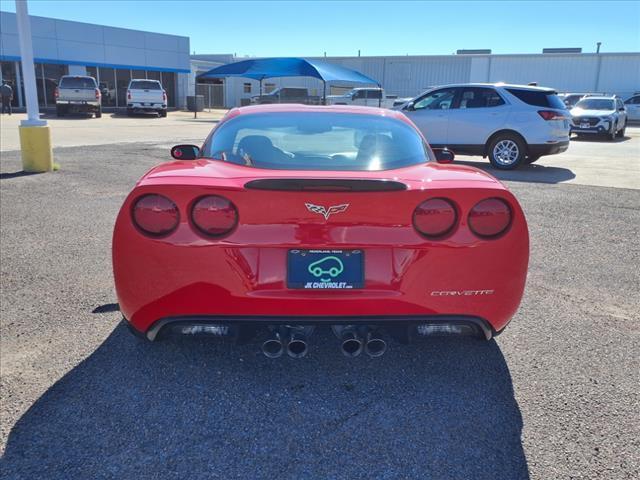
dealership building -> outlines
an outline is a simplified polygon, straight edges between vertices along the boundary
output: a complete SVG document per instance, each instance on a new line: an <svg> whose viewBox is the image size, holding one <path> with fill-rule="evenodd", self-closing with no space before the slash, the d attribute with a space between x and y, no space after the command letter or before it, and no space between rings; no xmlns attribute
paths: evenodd
<svg viewBox="0 0 640 480"><path fill-rule="evenodd" d="M42 107L51 107L55 101L54 88L62 75L91 75L97 80L103 93L103 107L126 107L126 89L131 78L159 79L167 92L169 108L185 108L187 96L195 93L205 96L205 106L228 108L247 104L251 97L260 94L259 82L241 77L202 81L197 77L214 67L244 59L228 54L190 55L190 38L34 16L31 16L38 98ZM551 49L547 53L503 55L480 51L464 51L451 55L322 57L318 59L356 70L378 81L388 93L404 97L414 97L430 87L452 83L482 82L531 83L551 87L560 92L594 92L618 95L625 99L640 90L640 52L622 53L589 53ZM2 78L10 82L15 91L13 103L16 107L25 106L16 19L14 13L0 12L0 54ZM263 81L263 92L267 93L281 86L306 87L311 95L322 95L322 83L315 78L283 77ZM354 86L333 82L328 85L328 94L341 93Z"/></svg>
<svg viewBox="0 0 640 480"><path fill-rule="evenodd" d="M167 92L168 106L179 108L185 107L190 72L189 37L169 35L34 16L30 16L33 41L36 81L40 106L46 108L55 104L54 89L62 75L90 75L97 79L103 94L102 102L104 107L126 107L126 88L131 78L143 78L160 80ZM25 103L16 17L14 13L0 12L0 65L2 78L10 83L14 91L13 105L21 108Z"/></svg>

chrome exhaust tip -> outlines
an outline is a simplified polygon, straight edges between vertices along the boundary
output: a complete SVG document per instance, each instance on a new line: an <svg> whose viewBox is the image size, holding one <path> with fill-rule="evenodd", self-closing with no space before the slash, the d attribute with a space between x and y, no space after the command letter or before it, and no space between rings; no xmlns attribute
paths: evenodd
<svg viewBox="0 0 640 480"><path fill-rule="evenodd" d="M367 336L365 347L365 352L368 356L373 358L382 356L386 352L387 348L387 344L385 340L376 332L370 332Z"/></svg>
<svg viewBox="0 0 640 480"><path fill-rule="evenodd" d="M277 358L283 355L284 349L280 334L278 332L274 332L270 338L265 341L262 345L262 352L266 357L271 358Z"/></svg>
<svg viewBox="0 0 640 480"><path fill-rule="evenodd" d="M352 358L356 357L362 353L363 347L363 343L359 336L355 332L351 331L346 331L342 336L342 340L341 349L343 354L347 357Z"/></svg>
<svg viewBox="0 0 640 480"><path fill-rule="evenodd" d="M307 338L304 334L293 332L287 345L287 352L290 357L295 358L301 358L305 356L308 352Z"/></svg>

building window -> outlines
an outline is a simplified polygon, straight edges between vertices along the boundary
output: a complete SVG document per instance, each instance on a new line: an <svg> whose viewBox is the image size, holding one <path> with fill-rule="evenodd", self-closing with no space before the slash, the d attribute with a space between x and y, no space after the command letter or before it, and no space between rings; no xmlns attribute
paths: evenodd
<svg viewBox="0 0 640 480"><path fill-rule="evenodd" d="M98 78L99 86L102 96L102 106L111 107L116 105L116 93L115 72L113 68L106 68L100 67L98 70Z"/></svg>
<svg viewBox="0 0 640 480"><path fill-rule="evenodd" d="M38 91L38 98L40 103L41 99L41 92L43 101L42 104L48 107L52 107L55 106L55 90L60 81L61 77L68 74L68 68L66 65L54 64L40 64L41 70L36 69L36 75L37 79Z"/></svg>
<svg viewBox="0 0 640 480"><path fill-rule="evenodd" d="M2 75L2 80L6 81L13 90L13 98L11 102L12 106L17 107L19 106L19 102L20 92L18 92L18 78L16 70L16 65L18 65L18 62L4 62L0 62L0 67Z"/></svg>
<svg viewBox="0 0 640 480"><path fill-rule="evenodd" d="M243 83L243 93L248 94L246 93L250 94L251 92L251 83Z"/></svg>
<svg viewBox="0 0 640 480"><path fill-rule="evenodd" d="M161 72L161 82L163 87L166 92L167 96L167 103L168 107L175 107L175 90L176 92L175 83L175 73L171 72Z"/></svg>
<svg viewBox="0 0 640 480"><path fill-rule="evenodd" d="M276 86L276 84L274 83L265 83L264 86L264 93L267 94L268 94L275 90Z"/></svg>
<svg viewBox="0 0 640 480"><path fill-rule="evenodd" d="M131 77L131 69L116 69L116 79L117 99L116 106L120 108L126 107L127 103L127 91Z"/></svg>
<svg viewBox="0 0 640 480"><path fill-rule="evenodd" d="M161 73L158 71L147 71L147 79L161 81Z"/></svg>
<svg viewBox="0 0 640 480"><path fill-rule="evenodd" d="M132 70L131 73L131 78L134 79L145 79L147 78L145 70Z"/></svg>

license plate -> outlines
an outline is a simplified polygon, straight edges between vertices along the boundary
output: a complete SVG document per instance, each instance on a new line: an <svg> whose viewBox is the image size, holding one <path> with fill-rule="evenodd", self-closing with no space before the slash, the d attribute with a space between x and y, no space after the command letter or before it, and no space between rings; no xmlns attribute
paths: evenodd
<svg viewBox="0 0 640 480"><path fill-rule="evenodd" d="M352 289L359 289L364 288L364 254L362 250L338 250L329 249L325 250L292 250L288 251L287 268L287 287L293 289L327 289L331 290Z"/></svg>
<svg viewBox="0 0 640 480"><path fill-rule="evenodd" d="M580 126L580 128L589 128L590 126L590 124L588 123L581 123Z"/></svg>

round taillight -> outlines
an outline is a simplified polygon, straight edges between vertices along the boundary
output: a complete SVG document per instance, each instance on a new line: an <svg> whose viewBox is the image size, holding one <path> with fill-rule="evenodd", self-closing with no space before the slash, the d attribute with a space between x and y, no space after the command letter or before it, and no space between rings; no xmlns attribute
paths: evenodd
<svg viewBox="0 0 640 480"><path fill-rule="evenodd" d="M428 237L436 238L441 237L449 233L454 227L456 223L457 217L456 209L450 201L443 198L433 198L423 202L414 210L413 217L414 226L418 232Z"/></svg>
<svg viewBox="0 0 640 480"><path fill-rule="evenodd" d="M511 210L509 206L504 200L497 198L488 198L477 203L470 212L468 218L469 227L478 237L489 238L496 237L504 233L511 224L512 216Z"/></svg>
<svg viewBox="0 0 640 480"><path fill-rule="evenodd" d="M235 226L238 219L237 210L234 204L226 198L220 196L213 195L200 198L194 205L191 214L194 225L203 233L208 236L218 237L229 233Z"/></svg>
<svg viewBox="0 0 640 480"><path fill-rule="evenodd" d="M177 206L168 198L164 196L156 194L151 194L140 197L135 203L133 209L133 220L136 226L145 233L152 236L162 236L170 233L178 227L179 219L179 212Z"/></svg>

